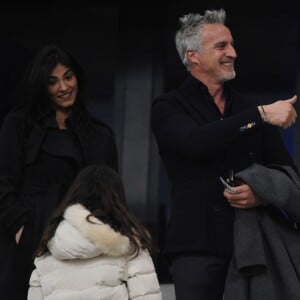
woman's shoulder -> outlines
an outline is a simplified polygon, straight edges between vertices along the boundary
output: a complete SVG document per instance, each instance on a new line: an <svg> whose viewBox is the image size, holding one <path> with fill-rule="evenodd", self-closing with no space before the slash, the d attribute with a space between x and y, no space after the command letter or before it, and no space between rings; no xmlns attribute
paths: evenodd
<svg viewBox="0 0 300 300"><path fill-rule="evenodd" d="M14 109L16 110L12 110L7 113L4 119L5 120L11 120L17 122L24 122L25 120L25 114L24 110L18 109Z"/></svg>
<svg viewBox="0 0 300 300"><path fill-rule="evenodd" d="M88 115L88 122L91 127L95 130L100 132L103 133L103 132L110 135L114 135L114 131L112 129L108 124L98 117L92 115Z"/></svg>
<svg viewBox="0 0 300 300"><path fill-rule="evenodd" d="M9 112L8 112L4 118L1 126L2 130L13 130L13 128L23 130L25 126L26 119L25 114L25 112L21 110L13 110Z"/></svg>

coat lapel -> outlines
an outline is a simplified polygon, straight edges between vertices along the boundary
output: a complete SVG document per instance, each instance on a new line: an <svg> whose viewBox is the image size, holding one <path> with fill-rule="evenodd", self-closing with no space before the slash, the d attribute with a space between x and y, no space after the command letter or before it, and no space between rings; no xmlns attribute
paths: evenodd
<svg viewBox="0 0 300 300"><path fill-rule="evenodd" d="M197 122L209 122L214 121L220 119L222 115L215 104L212 97L210 96L206 87L200 82L191 76L190 75L183 84L177 91L177 97L186 112Z"/></svg>

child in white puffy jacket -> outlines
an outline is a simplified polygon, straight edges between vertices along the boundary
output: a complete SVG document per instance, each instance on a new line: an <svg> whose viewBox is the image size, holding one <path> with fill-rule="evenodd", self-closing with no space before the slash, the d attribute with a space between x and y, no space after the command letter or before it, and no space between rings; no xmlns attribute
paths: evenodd
<svg viewBox="0 0 300 300"><path fill-rule="evenodd" d="M54 213L42 238L35 262L36 269L32 272L28 294L28 300L68 300L85 299L89 300L98 299L120 300L131 299L158 300L162 299L160 288L152 259L149 253L154 249L150 235L143 225L130 212L126 203L123 185L119 175L109 167L91 165L82 170L78 175L63 201Z"/></svg>

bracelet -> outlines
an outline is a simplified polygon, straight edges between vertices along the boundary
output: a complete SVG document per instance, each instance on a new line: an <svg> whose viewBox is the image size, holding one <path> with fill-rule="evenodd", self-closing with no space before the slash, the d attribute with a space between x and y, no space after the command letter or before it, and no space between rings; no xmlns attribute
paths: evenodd
<svg viewBox="0 0 300 300"><path fill-rule="evenodd" d="M267 123L269 120L269 119L264 109L264 107L265 106L261 105L262 113L263 113L262 117L263 121Z"/></svg>

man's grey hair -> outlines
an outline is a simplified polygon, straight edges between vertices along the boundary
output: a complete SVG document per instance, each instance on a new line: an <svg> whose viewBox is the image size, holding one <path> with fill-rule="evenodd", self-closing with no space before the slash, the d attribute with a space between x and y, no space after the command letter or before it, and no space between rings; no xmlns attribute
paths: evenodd
<svg viewBox="0 0 300 300"><path fill-rule="evenodd" d="M188 60L185 53L189 50L193 50L198 52L202 52L202 43L201 36L203 25L208 24L212 24L216 23L225 24L226 18L226 13L224 9L220 9L218 10L206 10L203 15L190 13L179 18L180 23L181 25L179 29L176 33L175 38L176 47L180 57L184 65L189 69Z"/></svg>

